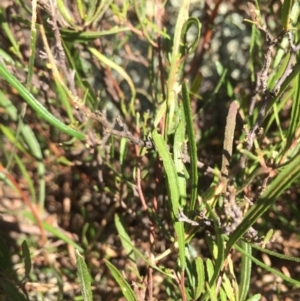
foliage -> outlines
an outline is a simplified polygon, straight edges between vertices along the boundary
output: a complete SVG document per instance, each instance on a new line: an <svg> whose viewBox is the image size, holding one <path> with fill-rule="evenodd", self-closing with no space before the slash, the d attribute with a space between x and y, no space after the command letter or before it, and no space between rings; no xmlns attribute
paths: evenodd
<svg viewBox="0 0 300 301"><path fill-rule="evenodd" d="M1 160L0 175L3 187L18 196L3 195L4 204L11 200L10 205L1 209L19 225L17 241L13 243L4 231L0 233L5 239L0 241L0 286L2 300L54 299L49 294L54 278L56 300L99 300L118 300L122 294L127 300L260 300L268 286L262 279L268 273L276 276L277 293L279 301L300 284L294 271L287 272L260 260L260 254L299 264L299 258L273 249L279 221L287 227L281 233L285 240L298 231L300 211L296 201L299 194L300 172L300 103L299 26L297 22L300 9L298 1L285 1L267 7L257 1L249 4L217 1L214 7L199 7L188 0L181 1L175 15L172 3L156 1L77 1L68 3L61 0L21 1L0 3L1 35L6 38L0 53ZM250 18L235 24L220 13L226 9L228 16L237 12L241 16L246 9ZM226 33L241 46L229 55L226 46L226 35L218 35L218 31ZM38 289L28 289L30 283L41 283L41 274L50 278L45 281L48 294ZM18 271L19 262L12 262L10 252L18 254L22 242L23 268ZM261 277L265 290L259 290L252 281ZM74 285L67 294L66 282ZM237 52L242 50L242 59L238 58ZM277 219L271 219L276 211Z"/></svg>

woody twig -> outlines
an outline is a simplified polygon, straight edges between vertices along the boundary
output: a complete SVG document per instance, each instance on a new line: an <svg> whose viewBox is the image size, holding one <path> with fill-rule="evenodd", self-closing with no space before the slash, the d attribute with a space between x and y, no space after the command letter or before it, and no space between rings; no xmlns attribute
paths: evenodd
<svg viewBox="0 0 300 301"><path fill-rule="evenodd" d="M280 92L281 87L287 79L295 67L295 65L293 66L295 59L296 52L300 50L300 45L294 45L293 42L292 32L290 31L286 32L282 31L277 38L272 38L271 34L266 28L262 26L257 23L256 25L259 30L264 33L266 37L267 49L264 62L261 70L258 83L259 89L255 89L262 94L262 98L261 105L259 113L251 130L247 133L245 143L246 147L245 147L248 151L252 149L253 143L260 131L260 128L268 110L273 102L277 97ZM268 73L272 59L271 56L273 47L282 39L285 34L287 34L290 46L290 57L287 64L284 72L275 85L271 90L267 90L267 82L269 78ZM244 168L246 161L246 155L242 155L239 164L239 168ZM250 104L250 111L253 105L254 104Z"/></svg>

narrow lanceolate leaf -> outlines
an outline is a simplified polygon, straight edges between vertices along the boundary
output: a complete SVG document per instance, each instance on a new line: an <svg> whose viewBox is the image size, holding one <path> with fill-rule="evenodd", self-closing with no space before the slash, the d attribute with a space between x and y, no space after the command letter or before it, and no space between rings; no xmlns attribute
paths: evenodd
<svg viewBox="0 0 300 301"><path fill-rule="evenodd" d="M289 282L289 283L298 287L300 287L300 281L297 280L287 276L279 271L265 264L259 260L248 253L244 252L245 251L236 244L234 246L236 250L237 250L240 252L244 255L249 257L254 263L263 269L279 277L283 280Z"/></svg>
<svg viewBox="0 0 300 301"><path fill-rule="evenodd" d="M226 297L227 298L222 300L234 301L237 301L236 295L236 291L235 293L234 288L230 280L229 279L230 276L228 276L225 274L224 276L223 274L222 289L223 287L224 294Z"/></svg>
<svg viewBox="0 0 300 301"><path fill-rule="evenodd" d="M253 296L246 300L247 301L257 301L261 300L261 295L259 294L257 294Z"/></svg>
<svg viewBox="0 0 300 301"><path fill-rule="evenodd" d="M174 136L173 153L174 163L178 177L178 182L179 186L178 188L180 196L180 203L183 208L186 204L186 186L188 177L182 157L182 153L184 152L185 146L186 125L184 112L182 104L180 105L177 112L178 113L177 120L178 118L177 125Z"/></svg>
<svg viewBox="0 0 300 301"><path fill-rule="evenodd" d="M191 0L184 0L180 2L180 7L177 18L174 33L172 52L170 62L170 66L168 74L169 74L167 81L167 90L166 109L168 109L167 119L171 122L167 125L166 132L171 128L171 123L173 119L176 105L176 86L179 86L178 80L178 76L183 65L180 60L181 56L180 51L180 46L182 42L182 31L184 24L188 18L189 11L189 7Z"/></svg>
<svg viewBox="0 0 300 301"><path fill-rule="evenodd" d="M22 253L25 265L25 273L27 277L29 276L31 269L31 260L30 253L26 240L24 240L22 244Z"/></svg>
<svg viewBox="0 0 300 301"><path fill-rule="evenodd" d="M93 297L91 289L91 278L86 264L83 257L81 255L77 249L75 252L77 264L77 271L78 273L81 290L81 291L84 301L92 301L93 299Z"/></svg>
<svg viewBox="0 0 300 301"><path fill-rule="evenodd" d="M214 267L212 261L208 258L206 261L207 274L209 282L210 283L206 283L206 294L200 299L203 300L208 300L208 296L210 301L217 301L216 288L216 282L212 283L211 281L213 277L214 271Z"/></svg>
<svg viewBox="0 0 300 301"><path fill-rule="evenodd" d="M64 2L63 0L57 0L57 7L59 11L63 17L65 21L67 21L69 25L74 26L75 26L74 18L70 12L68 8Z"/></svg>
<svg viewBox="0 0 300 301"><path fill-rule="evenodd" d="M290 25L292 26L296 26L299 16L300 12L300 2L298 1L294 1L294 2L290 11L289 17Z"/></svg>
<svg viewBox="0 0 300 301"><path fill-rule="evenodd" d="M214 272L214 267L212 261L208 258L206 261L206 265L208 280L210 281L212 279Z"/></svg>
<svg viewBox="0 0 300 301"><path fill-rule="evenodd" d="M177 237L178 246L179 252L179 256L181 268L181 270L184 270L186 267L185 247L185 238L184 227L183 222L175 222L174 227Z"/></svg>
<svg viewBox="0 0 300 301"><path fill-rule="evenodd" d="M231 248L241 237L257 220L274 202L279 195L284 192L287 187L290 187L294 181L298 180L300 176L300 155L298 154L284 167L278 171L278 174L273 181L268 187L263 194L247 213L241 223L230 236L226 249L226 256L228 255Z"/></svg>
<svg viewBox="0 0 300 301"><path fill-rule="evenodd" d="M184 230L183 223L177 221L177 215L179 211L180 203L179 204L180 198L179 187L178 181L178 177L174 163L170 154L168 150L167 145L162 136L155 130L152 133L152 137L159 154L162 159L164 168L165 169L167 182L168 194L170 202L170 206L172 210L171 216L174 223L174 226L178 241L179 254L181 266L182 270L185 269L185 245Z"/></svg>
<svg viewBox="0 0 300 301"><path fill-rule="evenodd" d="M289 21L290 23L289 17L292 1L293 0L284 0L282 5L281 18L282 25L285 31L289 29Z"/></svg>
<svg viewBox="0 0 300 301"><path fill-rule="evenodd" d="M136 297L134 293L134 292L129 284L125 279L121 272L112 264L109 261L105 260L105 262L107 266L112 274L112 275L119 285L121 289L123 294L125 297L127 301L137 301Z"/></svg>
<svg viewBox="0 0 300 301"><path fill-rule="evenodd" d="M201 32L201 24L198 19L199 18L191 17L184 23L181 34L181 38L185 48L187 49L189 54L194 52L199 43L200 36ZM190 42L192 43L187 43L187 37L189 29L193 27L192 26L196 27L196 32L194 41Z"/></svg>
<svg viewBox="0 0 300 301"><path fill-rule="evenodd" d="M251 274L251 268L252 264L251 259L247 256L242 254L241 269L241 279L239 285L239 301L243 301L246 300L250 284ZM251 255L252 251L251 245L249 243L242 241L241 243L241 247L247 254Z"/></svg>
<svg viewBox="0 0 300 301"><path fill-rule="evenodd" d="M262 252L272 256L275 257L285 260L300 263L300 259L299 257L295 257L282 254L269 250L265 248L263 248L255 244L251 244L252 247Z"/></svg>
<svg viewBox="0 0 300 301"><path fill-rule="evenodd" d="M204 270L204 266L203 261L201 257L197 257L195 260L196 269L197 277L197 283L195 288L194 299L197 300L204 291L205 275Z"/></svg>
<svg viewBox="0 0 300 301"><path fill-rule="evenodd" d="M35 111L39 114L48 122L52 125L60 130L65 133L76 138L83 140L85 137L83 134L71 128L63 123L51 114L28 90L20 83L18 79L13 76L6 68L1 62L0 64L0 76L4 78L13 88L17 90L20 95L31 107Z"/></svg>
<svg viewBox="0 0 300 301"><path fill-rule="evenodd" d="M300 76L300 72L294 80L294 84L293 85L294 89L294 93L292 105L292 111L291 116L290 123L287 136L286 149L290 148L292 143L296 136L296 131L299 129L300 125L300 82L299 84Z"/></svg>
<svg viewBox="0 0 300 301"><path fill-rule="evenodd" d="M172 217L174 221L178 213L180 205L179 201L180 197L178 186L178 178L175 165L172 159L171 155L169 151L166 143L161 135L155 130L152 133L152 137L159 155L161 157L166 174L168 192L170 199L171 203L171 207L173 215Z"/></svg>
<svg viewBox="0 0 300 301"><path fill-rule="evenodd" d="M198 195L198 181L197 158L197 148L194 128L191 107L189 93L186 81L182 82L182 93L184 110L185 114L186 124L188 139L188 145L191 164L191 198L190 211L194 210L196 203Z"/></svg>

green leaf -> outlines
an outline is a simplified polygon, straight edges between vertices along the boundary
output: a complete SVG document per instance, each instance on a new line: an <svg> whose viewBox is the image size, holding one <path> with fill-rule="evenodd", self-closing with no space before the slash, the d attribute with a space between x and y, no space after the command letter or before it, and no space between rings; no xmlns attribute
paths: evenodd
<svg viewBox="0 0 300 301"><path fill-rule="evenodd" d="M195 76L192 82L190 89L190 93L195 97L200 98L200 95L199 97L198 92L202 83L203 77L202 73L200 72L198 72Z"/></svg>
<svg viewBox="0 0 300 301"><path fill-rule="evenodd" d="M217 301L216 288L216 283L211 281L213 279L214 271L214 267L212 261L208 258L205 263L206 263L206 266L209 283L206 283L206 294L200 299L203 300L207 300L208 295L211 298L208 300L213 301Z"/></svg>
<svg viewBox="0 0 300 301"><path fill-rule="evenodd" d="M180 197L180 201L181 207L185 207L186 201L186 183L189 175L187 174L185 166L182 159L182 153L184 152L185 146L185 139L186 125L184 113L183 108L182 106L179 106L178 110L178 114L177 119L178 117L177 125L174 136L173 152L174 154L174 163L178 177L178 188Z"/></svg>
<svg viewBox="0 0 300 301"><path fill-rule="evenodd" d="M196 269L197 279L197 284L195 288L194 299L198 299L200 296L204 291L205 278L204 267L203 261L201 257L197 257L195 260Z"/></svg>
<svg viewBox="0 0 300 301"><path fill-rule="evenodd" d="M290 11L289 18L290 23L292 26L296 26L299 16L300 12L300 2L298 1L294 1L293 5ZM292 29L291 27L290 29Z"/></svg>
<svg viewBox="0 0 300 301"><path fill-rule="evenodd" d="M77 270L78 274L81 291L84 301L92 301L93 297L91 289L91 277L89 273L88 269L83 257L81 255L77 249L75 250L76 260Z"/></svg>
<svg viewBox="0 0 300 301"><path fill-rule="evenodd" d="M94 0L90 0L89 3L86 5L83 0L76 0L77 8L81 19L84 20L85 20L86 15L87 15L86 11L86 7L88 4L89 8L90 6L93 7L93 3L95 2Z"/></svg>
<svg viewBox="0 0 300 301"><path fill-rule="evenodd" d="M63 39L64 37L65 42L77 40L75 41L79 42L87 42L92 41L101 37L104 36L112 35L128 31L131 29L126 27L121 28L118 26L114 26L108 30L100 31L91 31L85 30L87 31L76 31L64 29L61 31L61 35ZM49 33L51 36L51 31ZM47 30L46 30L47 34L48 32Z"/></svg>
<svg viewBox="0 0 300 301"><path fill-rule="evenodd" d="M102 17L106 12L113 0L111 0L101 1L99 4L99 1L93 0L89 3L88 13L85 22L85 28L87 27L93 22L102 18ZM92 6L91 4L92 2ZM96 12L95 10L96 8Z"/></svg>
<svg viewBox="0 0 300 301"><path fill-rule="evenodd" d="M293 0L284 0L282 5L281 16L281 22L283 27L285 31L289 29L289 21L290 23L289 17L292 1Z"/></svg>
<svg viewBox="0 0 300 301"><path fill-rule="evenodd" d="M188 141L188 146L191 163L191 196L190 211L194 211L198 195L198 179L197 156L197 148L195 134L193 121L190 100L189 93L186 80L182 82L182 93L183 103L185 115L187 129Z"/></svg>
<svg viewBox="0 0 300 301"><path fill-rule="evenodd" d="M63 0L57 0L57 7L59 11L63 17L65 21L67 21L70 26L75 26L75 23L73 15L70 12L70 11L66 5Z"/></svg>
<svg viewBox="0 0 300 301"><path fill-rule="evenodd" d="M288 282L289 283L298 287L300 287L300 281L298 281L294 279L289 277L275 269L272 268L268 266L254 257L247 253L241 248L237 245L236 244L234 245L235 249L236 249L244 255L250 258L254 263L262 268L267 271L279 277L283 280Z"/></svg>
<svg viewBox="0 0 300 301"><path fill-rule="evenodd" d="M189 51L185 54L193 54L196 49L197 45L198 47L201 31L201 23L200 23L198 18L190 17L191 18L187 19L183 25L182 31L181 34L181 40L183 41L184 47ZM192 26L195 26L196 28L196 32L194 41L190 44L192 45L188 45L187 38L187 34L189 30Z"/></svg>
<svg viewBox="0 0 300 301"><path fill-rule="evenodd" d="M296 262L300 263L300 259L299 257L295 257L282 254L266 249L259 246L255 244L251 244L252 247L262 252L275 257L286 260L294 262Z"/></svg>
<svg viewBox="0 0 300 301"><path fill-rule="evenodd" d="M26 241L25 239L22 243L22 255L24 260L25 266L25 273L26 277L28 277L30 273L31 269L31 261L30 252Z"/></svg>
<svg viewBox="0 0 300 301"><path fill-rule="evenodd" d="M299 80L300 82L300 71L293 82L293 86L294 92L292 104L292 109L289 127L288 130L286 144L286 151L290 148L292 144L294 139L296 138L296 134L299 129L300 125L300 85Z"/></svg>
<svg viewBox="0 0 300 301"><path fill-rule="evenodd" d="M159 155L161 157L166 174L168 192L170 199L170 203L172 211L171 218L172 216L173 221L176 221L176 217L179 211L180 203L179 204L180 195L178 187L179 187L178 182L178 178L175 166L170 153L168 149L167 145L162 136L155 129L152 133L152 137L153 139Z"/></svg>
<svg viewBox="0 0 300 301"><path fill-rule="evenodd" d="M170 55L170 65L168 77L167 82L167 94L166 105L164 108L164 110L168 110L167 115L165 111L163 113L164 116L166 114L166 121L165 132L167 136L169 129L172 129L172 125L173 121L174 113L176 109L177 95L176 90L179 86L179 78L181 69L183 65L180 61L181 57L180 49L182 33L183 28L184 24L188 18L189 11L189 7L191 0L183 0L180 7L175 26L174 33L172 52Z"/></svg>
<svg viewBox="0 0 300 301"><path fill-rule="evenodd" d="M262 245L265 246L271 239L273 235L274 231L273 229L270 229L267 233L264 238L263 243Z"/></svg>
<svg viewBox="0 0 300 301"><path fill-rule="evenodd" d="M210 282L212 278L214 273L214 267L212 261L208 258L205 263L206 263L206 264L208 279Z"/></svg>
<svg viewBox="0 0 300 301"><path fill-rule="evenodd" d="M3 63L0 62L0 74L11 86L17 90L20 95L32 108L37 113L49 123L63 132L69 135L82 140L86 137L83 134L67 126L51 114L28 90L20 83L18 79L13 76L6 68Z"/></svg>
<svg viewBox="0 0 300 301"><path fill-rule="evenodd" d="M241 276L240 274L241 279L239 285L239 301L243 301L246 299L248 292L250 284L251 276L251 267L252 267L251 263L251 259L247 256L243 254L242 253L241 269L240 267L241 272ZM250 255L251 255L252 251L251 245L249 243L242 241L241 243L241 247L244 251L246 253Z"/></svg>
<svg viewBox="0 0 300 301"><path fill-rule="evenodd" d="M289 59L291 54L291 52L286 52L286 49L289 47L289 43L287 37L284 37L281 42L280 45L279 49L277 50L276 55L273 62L273 69L277 68L275 72L269 76L269 83L268 87L270 87L270 90L274 88L277 81L283 74L286 68Z"/></svg>
<svg viewBox="0 0 300 301"><path fill-rule="evenodd" d="M227 275L225 273L223 276L222 286L226 295L226 300L231 301L236 301L235 293L232 285Z"/></svg>
<svg viewBox="0 0 300 301"><path fill-rule="evenodd" d="M224 287L221 287L219 293L219 301L228 301L226 292L225 291L223 288Z"/></svg>
<svg viewBox="0 0 300 301"><path fill-rule="evenodd" d="M185 247L185 235L183 222L175 222L174 228L177 236L178 247L179 251L179 255L181 270L184 270L186 267Z"/></svg>
<svg viewBox="0 0 300 301"><path fill-rule="evenodd" d="M179 211L180 203L179 204L180 199L179 186L178 182L178 178L175 166L171 156L167 148L167 145L162 137L155 129L152 133L152 137L154 141L156 147L159 154L162 159L164 168L166 173L168 193L170 202L170 206L172 210L171 217L174 223L175 231L177 235L179 252L181 267L183 269L185 269L185 243L184 230L183 223L177 221L177 215Z"/></svg>
<svg viewBox="0 0 300 301"><path fill-rule="evenodd" d="M119 285L119 286L121 289L123 294L127 300L128 301L137 301L135 294L131 287L125 279L120 271L112 264L107 260L105 258L105 262L110 271L111 271L112 275Z"/></svg>
<svg viewBox="0 0 300 301"><path fill-rule="evenodd" d="M16 39L11 30L9 26L9 24L6 20L5 16L6 14L6 10L3 10L0 6L0 24L2 28L2 34L5 34L6 38L8 39L12 46L12 52L20 59L22 59L22 55L20 51L20 44Z"/></svg>
<svg viewBox="0 0 300 301"><path fill-rule="evenodd" d="M261 295L259 294L257 294L253 296L246 300L247 301L257 301L261 300Z"/></svg>

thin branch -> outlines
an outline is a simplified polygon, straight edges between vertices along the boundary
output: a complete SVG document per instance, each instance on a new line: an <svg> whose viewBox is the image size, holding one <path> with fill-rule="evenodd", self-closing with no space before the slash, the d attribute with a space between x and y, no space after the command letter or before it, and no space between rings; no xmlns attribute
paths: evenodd
<svg viewBox="0 0 300 301"><path fill-rule="evenodd" d="M293 68L291 67L294 60L295 54L295 50L299 48L293 44L292 38L292 34L289 30L287 33L290 45L290 51L292 52L284 72L283 74L277 82L275 86L271 91L267 90L267 82L269 78L268 73L271 61L271 51L276 44L282 39L286 32L282 31L277 38L272 38L268 30L261 26L257 24L257 28L261 31L266 34L267 49L262 69L260 75L260 89L262 93L262 99L260 111L252 128L246 136L245 142L246 146L246 150L251 150L255 139L260 132L260 128L264 119L266 115L267 110L273 99L277 96L280 91L280 87L288 77L291 72L292 72ZM239 164L239 168L244 168L246 161L246 156L245 154L241 156ZM249 109L251 110L252 103ZM234 171L236 172L238 168Z"/></svg>

